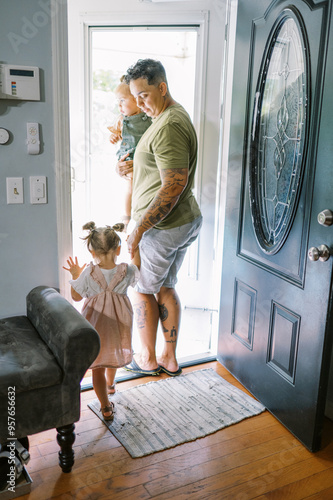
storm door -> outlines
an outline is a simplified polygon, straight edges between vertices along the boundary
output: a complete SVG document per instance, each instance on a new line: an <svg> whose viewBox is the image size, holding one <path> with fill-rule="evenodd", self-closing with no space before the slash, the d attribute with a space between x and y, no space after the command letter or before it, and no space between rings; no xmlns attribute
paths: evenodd
<svg viewBox="0 0 333 500"><path fill-rule="evenodd" d="M71 123L72 210L73 254L78 257L80 264L92 260L82 240L84 223L91 220L98 225L113 224L120 220L124 210L124 181L115 173L116 155L119 145L110 144L108 126L112 125L119 113L118 105L114 91L126 69L140 58L149 57L160 60L166 69L170 89L175 100L182 104L191 116L198 134L199 144L202 144L204 104L203 78L204 31L201 21L183 24L157 25L107 25L105 21L99 26L88 20L84 26L82 45L84 49L81 59L77 57L76 38L72 37L70 73ZM212 306L213 298L212 293L213 271L207 260L206 252L200 251L201 235L188 251L178 277L177 288L182 304L181 340L177 347L178 361L183 365L208 359L216 359L217 317L217 308ZM203 239L203 244L214 239L214 220L205 212L215 206L209 198L202 210L204 215L204 229L210 236ZM201 197L203 166L200 158L194 192L199 201ZM122 250L118 262L129 261L126 242L126 234L122 234ZM140 350L139 336L134 322L133 346L135 353ZM157 341L157 353L162 351L164 339L160 330ZM75 305L81 310L82 302Z"/></svg>

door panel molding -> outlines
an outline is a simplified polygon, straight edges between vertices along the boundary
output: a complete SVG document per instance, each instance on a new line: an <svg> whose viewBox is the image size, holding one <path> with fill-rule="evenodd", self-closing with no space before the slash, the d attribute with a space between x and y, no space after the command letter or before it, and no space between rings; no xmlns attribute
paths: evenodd
<svg viewBox="0 0 333 500"><path fill-rule="evenodd" d="M298 343L301 319L300 315L272 300L270 323L268 338L267 365L273 369L280 375L294 386L296 374L296 365L298 350Z"/></svg>
<svg viewBox="0 0 333 500"><path fill-rule="evenodd" d="M320 16L317 21L320 25L320 36L316 35L320 41L307 59L315 60L314 69L309 75L309 85L313 82L314 91L308 100L307 107L311 107L312 101L316 109L320 109L320 102L323 86L322 70L324 62L325 46L327 42L327 0L315 5L311 0L302 9L290 8L290 3L273 1L262 16L252 20L251 26L246 107L242 169L242 181L240 193L239 231L237 245L237 255L254 265L265 270L298 287L304 288L310 220L311 203L307 203L307 199L312 199L312 184L316 154L316 146L319 130L320 113L314 116L308 111L307 146L303 163L303 179L299 187L299 194L293 220L287 232L287 237L281 247L275 255L269 255L258 246L257 239L255 232L252 228L254 222L250 212L252 195L249 191L250 177L250 151L253 146L252 141L253 121L255 109L258 105L258 99L254 98L259 90L260 78L256 77L262 73L266 55L274 29L284 12L289 11L298 18L303 33L303 37L306 43L308 38L313 39L315 33L307 32L303 19L309 15L307 11L317 11L316 16ZM264 57L259 62L259 57L255 55L256 47L263 39L267 40ZM291 239L299 242L299 247L289 243ZM310 52L307 46L305 51Z"/></svg>
<svg viewBox="0 0 333 500"><path fill-rule="evenodd" d="M256 290L236 278L235 281L232 320L231 334L250 350L253 351L254 329L256 309L256 302L257 294Z"/></svg>

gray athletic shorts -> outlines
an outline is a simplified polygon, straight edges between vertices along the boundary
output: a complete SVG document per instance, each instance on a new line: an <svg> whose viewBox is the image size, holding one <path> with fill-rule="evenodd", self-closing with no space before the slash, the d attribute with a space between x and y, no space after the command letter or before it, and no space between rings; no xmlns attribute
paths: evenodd
<svg viewBox="0 0 333 500"><path fill-rule="evenodd" d="M175 228L164 230L159 230L152 228L144 233L139 245L141 262L140 273L140 279L135 287L135 291L146 294L155 294L159 292L162 286L169 288L173 288L177 282L177 274L183 262L188 247L194 242L198 235L202 224L202 215L191 222Z"/></svg>

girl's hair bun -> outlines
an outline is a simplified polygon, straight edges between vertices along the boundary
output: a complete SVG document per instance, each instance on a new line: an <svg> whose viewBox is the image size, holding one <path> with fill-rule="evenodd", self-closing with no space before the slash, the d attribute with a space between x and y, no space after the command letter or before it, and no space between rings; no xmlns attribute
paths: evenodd
<svg viewBox="0 0 333 500"><path fill-rule="evenodd" d="M90 221L83 225L82 229L85 230L89 230L91 231L96 229L96 224L92 221Z"/></svg>
<svg viewBox="0 0 333 500"><path fill-rule="evenodd" d="M88 250L92 250L98 255L106 255L111 251L115 251L119 247L121 243L120 236L116 232L120 232L124 230L124 224L122 223L115 224L113 227L108 226L102 227L96 227L96 224L92 221L85 223L82 230L89 230L88 235L82 239L87 242Z"/></svg>
<svg viewBox="0 0 333 500"><path fill-rule="evenodd" d="M124 230L125 226L123 223L118 223L114 225L113 225L111 229L115 230L113 231L122 232Z"/></svg>

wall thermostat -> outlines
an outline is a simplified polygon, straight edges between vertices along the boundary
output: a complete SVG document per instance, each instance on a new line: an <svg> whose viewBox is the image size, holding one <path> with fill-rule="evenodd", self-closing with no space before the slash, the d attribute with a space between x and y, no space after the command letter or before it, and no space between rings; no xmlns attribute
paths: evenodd
<svg viewBox="0 0 333 500"><path fill-rule="evenodd" d="M39 67L23 66L4 64L0 64L0 99L30 100L39 101L40 96Z"/></svg>

